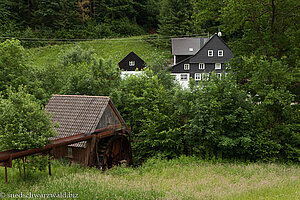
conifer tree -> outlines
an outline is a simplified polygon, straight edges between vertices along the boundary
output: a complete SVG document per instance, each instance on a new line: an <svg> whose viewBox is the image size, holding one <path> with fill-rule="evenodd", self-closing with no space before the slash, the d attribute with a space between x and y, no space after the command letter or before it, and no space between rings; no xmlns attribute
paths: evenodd
<svg viewBox="0 0 300 200"><path fill-rule="evenodd" d="M160 13L160 17L159 32L164 35L185 35L190 34L193 32L192 27L191 14L192 16L192 4L191 0L162 0Z"/></svg>

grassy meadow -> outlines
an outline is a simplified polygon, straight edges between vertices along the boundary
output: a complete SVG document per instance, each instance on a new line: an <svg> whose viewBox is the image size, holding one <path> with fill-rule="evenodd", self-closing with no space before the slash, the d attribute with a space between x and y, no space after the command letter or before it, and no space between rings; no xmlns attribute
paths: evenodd
<svg viewBox="0 0 300 200"><path fill-rule="evenodd" d="M145 61L150 66L154 60L159 60L167 59L171 58L171 54L170 50L165 50L156 48L152 45L145 41L142 36L135 36L135 37L112 39L103 39L91 41L68 43L70 44L58 44L43 46L45 47L31 48L26 50L29 57L29 61L32 66L39 67L43 66L47 64L55 64L60 54L69 49L77 45L85 49L93 49L97 57L106 60L111 60L113 65L117 65L127 54L133 51Z"/></svg>
<svg viewBox="0 0 300 200"><path fill-rule="evenodd" d="M202 161L195 158L183 157L169 161L163 160L150 159L142 166L134 168L128 168L118 167L110 170L104 173L96 169L90 168L83 168L77 165L70 166L57 161L53 161L53 174L50 178L46 172L42 172L28 173L25 180L20 179L16 169L8 169L9 177L9 184L5 186L4 179L4 168L0 168L0 180L1 188L0 193L7 195L14 194L30 194L57 194L66 192L66 194L78 194L75 199L187 199L296 199L300 199L300 167L297 165L254 163L247 164L235 163L226 163Z"/></svg>

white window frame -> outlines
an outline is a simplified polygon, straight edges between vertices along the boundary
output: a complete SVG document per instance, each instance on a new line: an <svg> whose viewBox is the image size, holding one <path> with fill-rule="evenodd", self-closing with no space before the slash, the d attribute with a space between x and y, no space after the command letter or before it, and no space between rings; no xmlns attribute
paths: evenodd
<svg viewBox="0 0 300 200"><path fill-rule="evenodd" d="M217 73L216 76L217 74L217 78L221 79L222 77L222 73Z"/></svg>
<svg viewBox="0 0 300 200"><path fill-rule="evenodd" d="M184 70L190 70L190 64L184 64Z"/></svg>
<svg viewBox="0 0 300 200"><path fill-rule="evenodd" d="M187 73L182 73L184 74L180 74L180 81L188 81L189 79L189 74ZM183 79L182 77L183 75L186 76L186 79Z"/></svg>
<svg viewBox="0 0 300 200"><path fill-rule="evenodd" d="M220 63L215 63L215 69L222 69L222 64Z"/></svg>
<svg viewBox="0 0 300 200"><path fill-rule="evenodd" d="M218 50L218 57L223 57L223 50Z"/></svg>
<svg viewBox="0 0 300 200"><path fill-rule="evenodd" d="M131 66L135 66L135 61L129 61L128 65L129 63L129 66L133 67Z"/></svg>
<svg viewBox="0 0 300 200"><path fill-rule="evenodd" d="M213 50L208 50L208 57L213 57Z"/></svg>
<svg viewBox="0 0 300 200"><path fill-rule="evenodd" d="M202 76L202 73L195 73L195 77L194 75L195 79L196 80L201 80ZM199 77L196 76L199 75Z"/></svg>
<svg viewBox="0 0 300 200"><path fill-rule="evenodd" d="M199 69L205 69L205 63L199 63Z"/></svg>

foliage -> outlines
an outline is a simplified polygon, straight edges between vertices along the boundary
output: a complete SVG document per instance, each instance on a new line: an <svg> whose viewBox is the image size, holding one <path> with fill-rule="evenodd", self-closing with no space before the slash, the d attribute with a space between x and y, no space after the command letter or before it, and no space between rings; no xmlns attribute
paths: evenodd
<svg viewBox="0 0 300 200"><path fill-rule="evenodd" d="M185 105L180 106L183 114L188 118L185 127L184 136L187 143L187 149L189 154L199 155L204 158L214 156L222 158L237 158L250 159L252 143L252 113L253 107L249 101L247 101L247 97L244 92L240 91L237 87L232 76L223 74L222 78L220 79L213 73L209 78L209 80L200 82L198 86L193 86L188 95L191 100L185 101ZM181 99L186 98L183 94L179 94L177 98Z"/></svg>
<svg viewBox="0 0 300 200"><path fill-rule="evenodd" d="M102 59L98 60L95 55L94 51L91 49L83 49L79 46L75 46L60 54L60 58L57 65L48 65L44 71L40 72L43 84L43 87L50 95L54 93L69 94L103 95L108 95L111 90L119 85L120 77L119 67L113 67L110 61L104 62Z"/></svg>
<svg viewBox="0 0 300 200"><path fill-rule="evenodd" d="M192 16L192 1L190 0L162 0L159 21L160 22L159 27L159 32L163 35L173 36L180 35L187 35L192 33L193 32L192 27L191 14Z"/></svg>
<svg viewBox="0 0 300 200"><path fill-rule="evenodd" d="M79 0L46 0L32 1L2 0L0 3L0 36L11 37L17 37L26 38L23 45L31 47L44 45L45 41L39 40L42 38L62 39L63 38L71 39L76 38L101 38L106 37L136 35L143 33L147 30L157 27L158 20L157 19L158 14L157 11L158 6L156 1L148 0L127 0L117 1L107 0L103 1L87 0L77 1ZM155 4L157 8L146 9ZM92 29L91 26L96 26L96 29ZM99 32L99 27L102 30ZM51 43L51 41L46 42Z"/></svg>
<svg viewBox="0 0 300 200"><path fill-rule="evenodd" d="M294 37L299 34L299 5L297 0L288 0L284 1L276 0L266 0L258 1L252 0L248 1L236 0L227 0L222 10L222 17L226 32L233 34L237 34L242 35L240 39L235 41L234 48L239 54L246 55L250 53L258 55L266 55L269 59L272 57L279 59L284 56L292 56L290 61L295 60L295 55L299 55L299 37Z"/></svg>
<svg viewBox="0 0 300 200"><path fill-rule="evenodd" d="M27 84L28 82L27 74L28 72L28 67L24 64L26 57L24 48L20 45L20 41L13 39L11 40L7 40L4 42L0 43L0 91L3 91L9 87L16 88L21 84Z"/></svg>
<svg viewBox="0 0 300 200"><path fill-rule="evenodd" d="M180 135L181 131L180 130L181 119L176 114L175 105L172 98L174 94L174 90L170 89L166 89L170 86L163 84L168 83L159 79L159 75L155 75L150 69L137 76L129 76L122 81L119 89L115 91L111 94L112 98L128 125L132 127L132 140L138 140L138 142L133 144L134 158L138 161L137 164L149 157L156 155L160 155L163 157L171 158L181 154L183 149L183 139Z"/></svg>
<svg viewBox="0 0 300 200"><path fill-rule="evenodd" d="M199 32L203 32L215 33L219 31L219 29L218 29L221 25L221 14L221 10L224 6L224 1L222 0L199 0L194 2L193 8L194 10L192 16L192 20L196 30Z"/></svg>
<svg viewBox="0 0 300 200"><path fill-rule="evenodd" d="M272 59L272 63L263 57L243 57L245 58L235 60L235 69L239 82L244 83L240 87L244 88L249 94L255 105L254 116L253 120L256 124L256 134L257 154L261 159L268 159L272 153L272 157L286 159L288 158L292 160L299 161L300 152L299 147L300 143L299 124L299 112L297 102L295 105L295 96L288 89L288 88L293 80L293 75L289 72L288 67L283 60Z"/></svg>
<svg viewBox="0 0 300 200"><path fill-rule="evenodd" d="M0 136L1 143L0 150L8 150L12 149L23 150L41 147L47 143L49 138L55 134L52 123L48 114L46 114L40 104L36 101L35 97L27 93L25 89L20 86L17 92L8 88L7 95L7 99L2 95L0 99L0 119L1 123Z"/></svg>

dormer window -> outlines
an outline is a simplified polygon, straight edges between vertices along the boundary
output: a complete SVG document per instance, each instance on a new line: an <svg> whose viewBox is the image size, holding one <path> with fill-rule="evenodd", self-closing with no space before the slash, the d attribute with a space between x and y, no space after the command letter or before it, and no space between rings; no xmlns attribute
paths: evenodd
<svg viewBox="0 0 300 200"><path fill-rule="evenodd" d="M184 64L184 70L190 70L190 64Z"/></svg>
<svg viewBox="0 0 300 200"><path fill-rule="evenodd" d="M135 66L135 61L129 61L129 66Z"/></svg>
<svg viewBox="0 0 300 200"><path fill-rule="evenodd" d="M189 48L189 52L193 52L193 48Z"/></svg>
<svg viewBox="0 0 300 200"><path fill-rule="evenodd" d="M213 55L213 50L208 50L208 57L212 57Z"/></svg>
<svg viewBox="0 0 300 200"><path fill-rule="evenodd" d="M199 69L205 69L205 63L199 63Z"/></svg>
<svg viewBox="0 0 300 200"><path fill-rule="evenodd" d="M218 57L223 57L223 50L218 50Z"/></svg>
<svg viewBox="0 0 300 200"><path fill-rule="evenodd" d="M215 69L221 69L221 63L215 63Z"/></svg>

